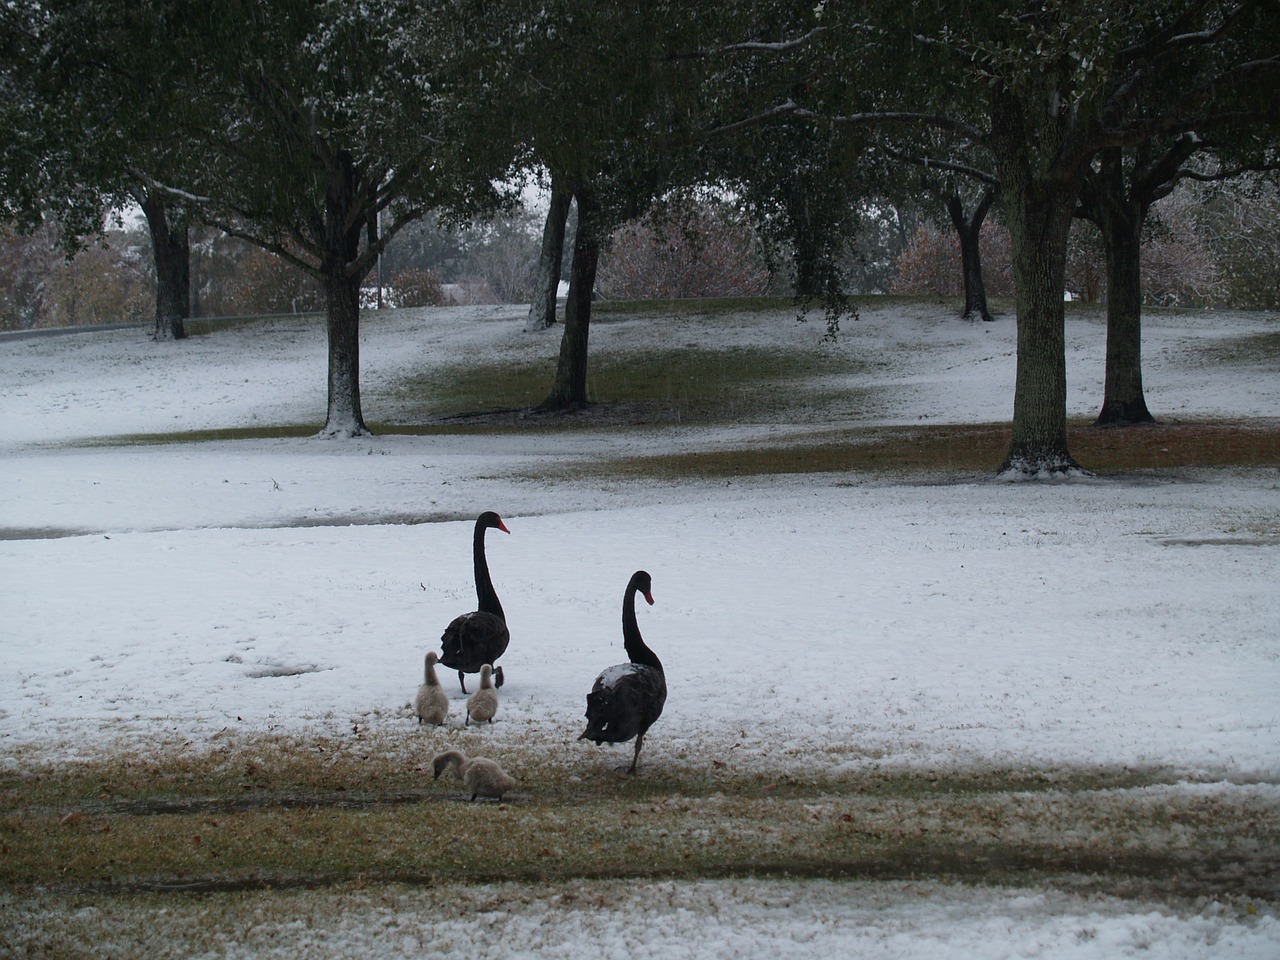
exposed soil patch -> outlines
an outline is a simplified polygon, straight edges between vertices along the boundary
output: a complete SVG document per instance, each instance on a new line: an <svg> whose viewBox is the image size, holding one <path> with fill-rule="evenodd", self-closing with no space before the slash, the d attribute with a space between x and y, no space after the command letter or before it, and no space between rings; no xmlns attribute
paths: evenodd
<svg viewBox="0 0 1280 960"><path fill-rule="evenodd" d="M818 472L880 473L897 477L926 474L993 475L1007 451L1011 435L1006 424L884 427L862 427L795 434L789 442L772 442L750 446L617 459L592 466L593 471L639 476L734 476ZM1099 473L1113 474L1198 467L1280 467L1280 420L1169 424L1125 429L1095 429L1083 423L1072 424L1068 429L1069 444L1078 461Z"/></svg>
<svg viewBox="0 0 1280 960"><path fill-rule="evenodd" d="M38 528L0 528L0 541L42 540L47 539L58 539L88 535L94 532L86 529L40 527Z"/></svg>
<svg viewBox="0 0 1280 960"><path fill-rule="evenodd" d="M432 782L428 766L402 767L390 752L317 740L243 743L199 757L173 753L31 769L0 779L0 837L5 859L4 887L14 890L206 892L339 884L355 880L419 884L619 877L666 878L798 877L881 879L936 878L1007 884L1046 884L1147 896L1280 896L1280 789L1274 783L1186 785L1168 771L1119 769L868 771L863 775L762 778L711 767L657 769L631 779L549 757L522 770L521 791L501 803L468 803L453 781Z"/></svg>

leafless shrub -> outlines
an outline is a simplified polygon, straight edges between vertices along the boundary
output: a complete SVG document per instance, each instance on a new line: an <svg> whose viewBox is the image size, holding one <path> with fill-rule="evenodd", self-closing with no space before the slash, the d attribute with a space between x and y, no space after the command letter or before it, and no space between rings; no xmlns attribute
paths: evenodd
<svg viewBox="0 0 1280 960"><path fill-rule="evenodd" d="M1142 246L1142 281L1145 302L1160 305L1185 305L1210 300L1221 286L1212 248L1195 222L1193 202L1189 194L1180 200L1177 193L1160 204ZM926 222L920 226L906 250L896 261L896 276L890 290L894 293L957 296L963 292L958 238L953 229ZM1079 220L1073 224L1068 244L1065 283L1067 290L1080 299L1097 302L1106 300L1107 288L1105 258L1100 233L1094 225ZM1014 292L1010 235L1003 225L987 223L981 233L981 251L988 296L1012 296Z"/></svg>
<svg viewBox="0 0 1280 960"><path fill-rule="evenodd" d="M43 306L45 280L57 255L48 229L32 235L21 235L7 225L0 225L0 329L12 330L33 328L40 325L46 318Z"/></svg>
<svg viewBox="0 0 1280 960"><path fill-rule="evenodd" d="M426 268L408 267L392 274L390 279L394 305L398 307L414 307L441 306L448 302L440 280L434 272Z"/></svg>
<svg viewBox="0 0 1280 960"><path fill-rule="evenodd" d="M643 218L623 226L613 234L598 271L597 286L604 295L619 299L657 299L753 296L766 292L771 276L759 257L757 242L749 225L724 204L701 202L675 212L654 210Z"/></svg>
<svg viewBox="0 0 1280 960"><path fill-rule="evenodd" d="M1106 263L1101 233L1093 223L1076 219L1071 226L1068 242L1064 281L1066 288L1075 298L1090 302L1100 302L1105 300L1107 285Z"/></svg>
<svg viewBox="0 0 1280 960"><path fill-rule="evenodd" d="M503 228L480 233L480 241L475 243L468 255L465 266L466 276L459 281L474 286L482 284L494 299L476 302L518 303L526 301L531 297L538 256L537 238L521 220L510 220L499 225Z"/></svg>
<svg viewBox="0 0 1280 960"><path fill-rule="evenodd" d="M964 293L959 240L955 230L926 221L919 226L909 245L895 262L895 276L890 288L890 293L947 296L959 296ZM1011 296L1013 292L1011 256L1008 230L1000 224L986 223L983 228L979 243L982 258L986 291L989 296Z"/></svg>
<svg viewBox="0 0 1280 960"><path fill-rule="evenodd" d="M1214 300L1249 309L1280 309L1280 186L1273 177L1245 176L1231 182L1188 188L1195 200L1195 217L1203 238L1211 250L1220 281Z"/></svg>
<svg viewBox="0 0 1280 960"><path fill-rule="evenodd" d="M315 279L284 259L261 248L221 234L202 238L192 247L192 276L193 294L199 309L192 312L202 316L230 316L317 311L324 308L323 290Z"/></svg>
<svg viewBox="0 0 1280 960"><path fill-rule="evenodd" d="M110 230L90 241L69 260L58 246L56 230L48 224L29 235L20 235L6 227L0 237L0 328L14 329L139 322L154 312L155 287L149 248L146 237L120 230Z"/></svg>
<svg viewBox="0 0 1280 960"><path fill-rule="evenodd" d="M1212 299L1220 285L1220 277L1210 246L1196 225L1195 218L1197 203L1189 190L1177 190L1153 208L1148 218L1148 235L1142 246L1142 278L1144 302L1172 307L1206 303Z"/></svg>
<svg viewBox="0 0 1280 960"><path fill-rule="evenodd" d="M457 282L444 285L443 290L447 302L460 305L493 304L503 302L484 277L461 277Z"/></svg>

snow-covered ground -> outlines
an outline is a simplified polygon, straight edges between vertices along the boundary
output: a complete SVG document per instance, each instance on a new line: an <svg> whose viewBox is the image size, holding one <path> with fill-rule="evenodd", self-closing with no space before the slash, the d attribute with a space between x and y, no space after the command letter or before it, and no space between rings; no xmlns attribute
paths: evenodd
<svg viewBox="0 0 1280 960"><path fill-rule="evenodd" d="M629 960L641 956L670 960L942 960L1084 960L1218 958L1225 960L1274 960L1280 942L1280 921L1267 914L1242 919L1235 910L1211 901L1178 911L1160 904L1048 891L943 885L936 883L737 880L685 882L588 881L538 885L492 884L422 888L376 886L337 894L324 891L167 898L140 923L137 910L123 911L117 903L86 897L51 898L50 913L94 933L61 941L87 957L171 957L248 960L341 960L400 957L464 957L488 960L538 957L559 960ZM9 928L25 939L26 916Z"/></svg>
<svg viewBox="0 0 1280 960"><path fill-rule="evenodd" d="M1280 799L1280 474L1270 469L1007 485L984 477L905 483L831 475L651 483L541 474L567 461L741 442L774 428L770 424L561 432L121 445L92 443L112 435L318 421L324 409L324 343L321 325L275 321L157 345L135 330L0 342L0 652L0 764L15 765L13 750L66 759L163 734L202 743L218 732L371 728L419 735L408 708L426 652L451 617L472 607L470 521L484 508L499 511L512 533L489 535L489 562L512 629L500 719L488 735L504 748L577 736L586 691L598 670L623 658L618 620L622 589L635 568L652 572L656 605L640 610L642 632L665 663L671 696L646 745L641 768L719 753L744 769L774 770L802 760L854 775L868 765L1099 765L1169 767L1199 781L1258 782ZM1278 956L1280 925L1269 907L1247 921L1211 905L1178 914L1158 905L940 885L724 882L653 885L674 907L638 906L645 893L618 887L598 910L563 909L550 893L528 892L518 915L486 928L487 955L522 956L517 930L534 923L545 955L628 955L650 946L668 956L1064 956ZM835 348L871 362L835 387L874 390L875 403L850 405L834 424L1007 421L1014 373L1013 319L972 325L917 307L865 311ZM1146 322L1147 400L1158 416L1272 418L1280 414L1280 380L1273 366L1204 363L1204 348L1280 327L1273 315L1165 313ZM522 334L523 309L482 307L393 313L367 321L362 346L366 417L396 421L400 378L476 351L495 357L554 356L558 334ZM613 321L592 329L595 351L654 341L813 344L822 330L782 315L717 320ZM282 955L380 956L422 934L387 930L380 906L361 916L316 910L342 950L326 953L281 930ZM1097 318L1068 321L1070 412L1094 413L1101 397L1105 329ZM442 956L471 952L463 931ZM581 744L611 763L622 753Z"/></svg>

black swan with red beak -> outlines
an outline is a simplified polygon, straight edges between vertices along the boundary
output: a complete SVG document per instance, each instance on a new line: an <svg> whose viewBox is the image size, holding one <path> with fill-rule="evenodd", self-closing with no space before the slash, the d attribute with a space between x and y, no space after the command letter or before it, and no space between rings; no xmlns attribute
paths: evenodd
<svg viewBox="0 0 1280 960"><path fill-rule="evenodd" d="M487 529L494 528L510 533L497 513L487 511L479 516L475 524L473 544L474 574L478 603L478 610L457 617L448 625L441 637L442 651L439 661L442 665L457 670L462 691L466 694L465 673L479 673L484 664L494 664L509 645L509 633L502 607L492 584L486 559L484 538ZM493 678L496 687L502 686L504 679L501 667L494 667Z"/></svg>
<svg viewBox="0 0 1280 960"><path fill-rule="evenodd" d="M634 775L646 732L661 715L667 692L664 670L660 660L645 643L638 628L635 606L635 593L642 593L648 604L653 605L651 576L641 569L633 574L624 593L623 608L623 624L624 646L630 662L609 667L598 676L587 698L587 729L578 737L597 743L620 743L635 739L634 755L627 772Z"/></svg>

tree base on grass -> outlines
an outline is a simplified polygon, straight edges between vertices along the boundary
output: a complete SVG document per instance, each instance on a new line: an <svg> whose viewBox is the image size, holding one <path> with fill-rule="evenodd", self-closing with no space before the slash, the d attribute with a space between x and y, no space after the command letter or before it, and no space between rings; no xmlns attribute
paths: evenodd
<svg viewBox="0 0 1280 960"><path fill-rule="evenodd" d="M531 410L536 413L548 413L557 414L579 412L587 409L591 406L588 401L572 397L564 397L553 393Z"/></svg>
<svg viewBox="0 0 1280 960"><path fill-rule="evenodd" d="M1106 401L1092 427L1103 428L1122 428L1126 427L1158 425L1159 421L1149 412L1144 400L1140 397L1136 402Z"/></svg>
<svg viewBox="0 0 1280 960"><path fill-rule="evenodd" d="M997 479L1015 481L1028 480L1051 480L1092 477L1094 474L1080 466L1063 446L1035 448L1029 445L1015 445L998 471Z"/></svg>
<svg viewBox="0 0 1280 960"><path fill-rule="evenodd" d="M373 434L363 422L349 420L339 422L331 421L314 436L319 439L350 439L368 436Z"/></svg>

